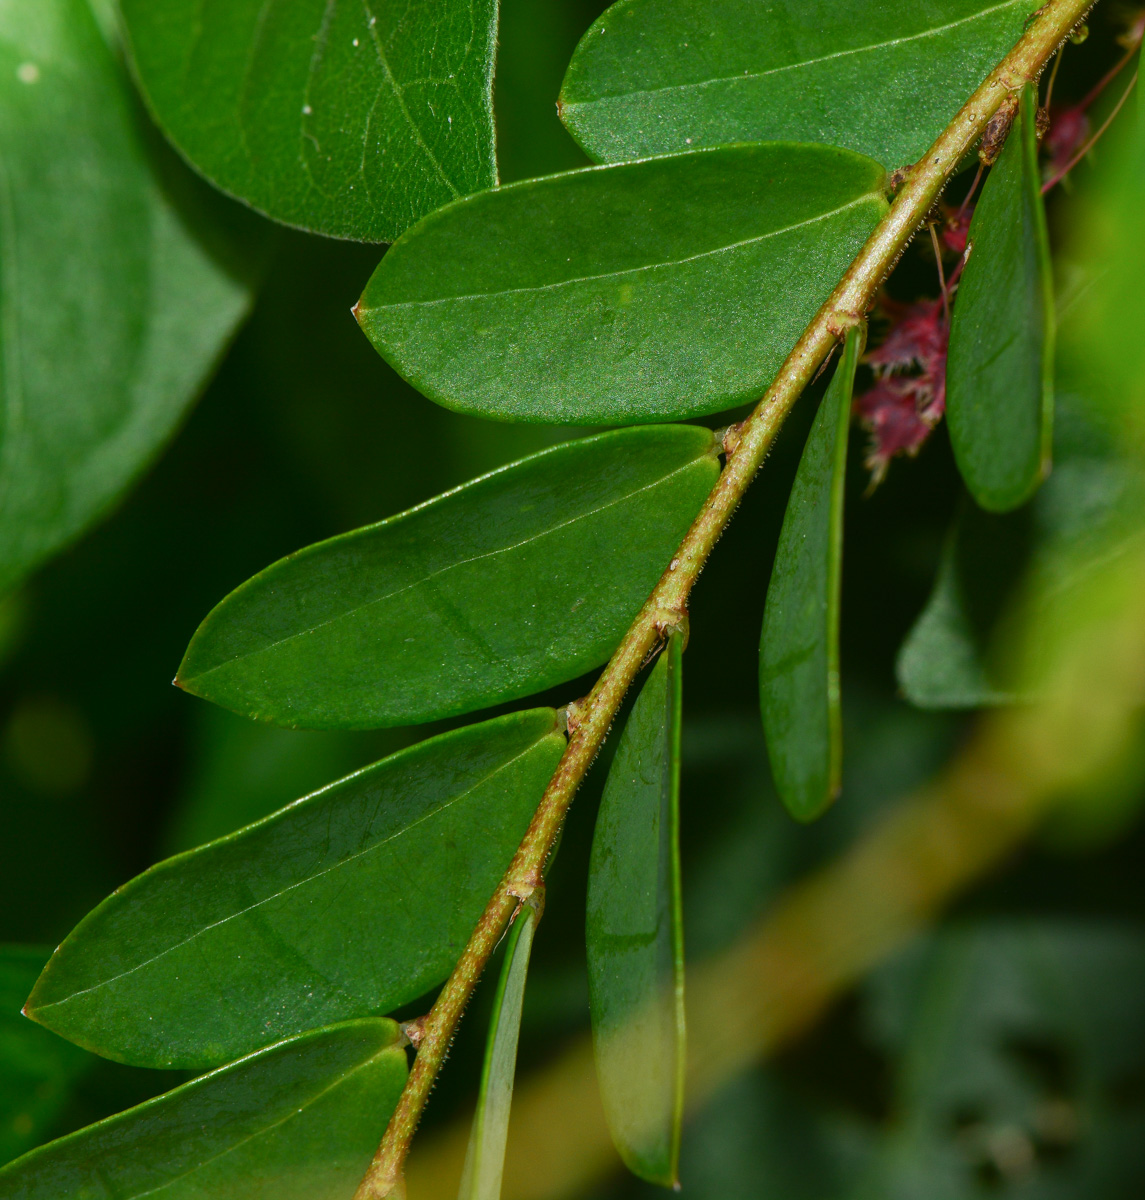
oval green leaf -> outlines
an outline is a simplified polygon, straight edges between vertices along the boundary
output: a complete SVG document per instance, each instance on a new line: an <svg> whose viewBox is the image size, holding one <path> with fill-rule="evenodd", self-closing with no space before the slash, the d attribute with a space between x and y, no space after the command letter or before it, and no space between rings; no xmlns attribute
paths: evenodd
<svg viewBox="0 0 1145 1200"><path fill-rule="evenodd" d="M790 495L768 589L760 647L760 691L762 716L774 781L785 806L799 820L814 820L832 803L840 790L842 750L839 686L839 618L842 572L844 483L853 380L864 342L864 331L857 327L849 332L842 357L814 421Z"/></svg>
<svg viewBox="0 0 1145 1200"><path fill-rule="evenodd" d="M970 254L959 287L952 317L947 373L947 414L951 440L959 470L977 504L990 511L1003 512L1019 506L1031 496L1049 471L1052 432L1054 323L1052 273L1038 159L1035 88L1027 86L1006 143L985 184L969 230Z"/></svg>
<svg viewBox="0 0 1145 1200"><path fill-rule="evenodd" d="M708 414L758 398L885 210L882 167L851 152L819 146L773 144L735 147L544 177L473 196L434 213L388 251L359 301L358 320L382 356L426 395L449 408L498 419L574 423L635 423Z"/></svg>
<svg viewBox="0 0 1145 1200"><path fill-rule="evenodd" d="M529 960L539 914L534 900L523 906L507 936L503 963L490 1024L476 1110L458 1200L500 1200L503 1169L515 1075L518 1041Z"/></svg>
<svg viewBox="0 0 1145 1200"><path fill-rule="evenodd" d="M569 680L605 662L656 582L718 476L717 446L710 431L691 426L614 432L556 447L503 468L390 520L319 544L275 564L223 600L195 633L176 680L183 688L245 715L291 726L369 728L423 722L518 698Z"/></svg>
<svg viewBox="0 0 1145 1200"><path fill-rule="evenodd" d="M893 168L917 161L962 105L1018 38L1041 0L928 0L924 3L892 4L882 0L781 0L763 5L757 0L622 0L607 10L586 33L572 58L558 105L567 128L593 159L612 162L734 142L778 139L833 144L864 153Z"/></svg>
<svg viewBox="0 0 1145 1200"><path fill-rule="evenodd" d="M639 1177L666 1186L676 1186L684 1096L685 1039L683 938L679 854L679 792L682 709L682 635L674 633L635 702L618 745L599 810L590 859L586 928L593 1040L602 1099L612 1138L625 1164Z"/></svg>
<svg viewBox="0 0 1145 1200"><path fill-rule="evenodd" d="M0 593L74 538L105 512L168 439L250 304L250 285L234 273L235 261L216 258L219 229L200 239L213 214L186 185L202 186L149 152L125 81L84 0L39 0L0 4L0 327Z"/></svg>
<svg viewBox="0 0 1145 1200"><path fill-rule="evenodd" d="M188 160L217 186L277 220L323 234L367 241L391 241L421 216L448 201L496 182L492 96L497 0L430 0L415 7L364 0L232 0L207 6L199 0L120 0L130 50L144 95L163 129Z"/></svg>
<svg viewBox="0 0 1145 1200"><path fill-rule="evenodd" d="M85 1052L43 1030L21 1015L21 1006L49 957L48 950L15 945L0 947L0 1166L39 1143L68 1103L75 1084L96 1060Z"/></svg>
<svg viewBox="0 0 1145 1200"><path fill-rule="evenodd" d="M0 1170L0 1193L8 1200L87 1200L94 1197L114 1197L118 1200L267 1200L345 1200L364 1173L389 1114L395 1106L406 1078L406 1058L396 1023L386 1020L361 1020L338 1025L280 1043L136 1107L39 1148Z"/></svg>
<svg viewBox="0 0 1145 1200"><path fill-rule="evenodd" d="M356 773L235 834L160 863L121 888L88 915L56 951L26 1005L28 1015L63 1036L109 1058L142 1066L200 1069L226 1062L278 1038L339 1020L387 1012L421 995L447 976L526 829L565 745L552 709L540 709L499 718L433 738Z"/></svg>

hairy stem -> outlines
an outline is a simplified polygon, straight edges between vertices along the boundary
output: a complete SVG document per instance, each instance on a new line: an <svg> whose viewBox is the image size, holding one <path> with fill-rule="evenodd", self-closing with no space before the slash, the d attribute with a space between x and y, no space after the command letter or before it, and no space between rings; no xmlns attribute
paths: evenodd
<svg viewBox="0 0 1145 1200"><path fill-rule="evenodd" d="M1036 78L1046 63L1095 0L1051 0L1031 22L1022 38L968 101L920 162L916 163L889 210L795 346L758 407L727 442L727 464L672 561L587 698L570 709L568 746L517 852L427 1018L408 1081L376 1155L354 1200L383 1200L404 1195L402 1169L416 1125L467 1002L516 907L540 885L545 864L578 787L601 746L628 689L667 629L678 624L686 613L688 597L708 557L762 463L782 423L835 344L870 308L882 283L926 217L948 179L980 137L1003 100Z"/></svg>

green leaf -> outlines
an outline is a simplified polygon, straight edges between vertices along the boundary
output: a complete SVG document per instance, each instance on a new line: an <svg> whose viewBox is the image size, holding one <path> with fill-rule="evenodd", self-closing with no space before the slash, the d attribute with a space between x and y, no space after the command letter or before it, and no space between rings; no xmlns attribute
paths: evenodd
<svg viewBox="0 0 1145 1200"><path fill-rule="evenodd" d="M180 1087L164 1095L35 1150L0 1171L0 1193L11 1200L88 1200L95 1197L135 1200L150 1195L172 1200L331 1200L349 1196L365 1170L406 1078L406 1059L397 1025L387 1020L361 1020L338 1025L283 1042Z"/></svg>
<svg viewBox="0 0 1145 1200"><path fill-rule="evenodd" d="M590 860L586 928L593 1039L602 1100L613 1140L625 1164L641 1178L667 1186L676 1186L684 1095L684 964L679 861L679 796L683 636L676 632L645 683L626 723L609 774L597 819Z"/></svg>
<svg viewBox="0 0 1145 1200"><path fill-rule="evenodd" d="M565 745L552 709L537 709L494 719L428 740L335 783L244 830L159 864L115 892L81 922L54 955L25 1007L29 1015L65 1037L108 1057L142 1066L202 1068L225 1062L278 1038L347 1018L384 1013L423 994L448 974L525 831Z"/></svg>
<svg viewBox="0 0 1145 1200"><path fill-rule="evenodd" d="M357 309L360 324L384 358L426 395L449 408L497 419L576 423L635 423L713 413L758 398L885 210L882 167L850 152L819 146L771 144L734 147L631 164L569 172L481 193L440 210L415 227L389 251L368 284Z"/></svg>
<svg viewBox="0 0 1145 1200"><path fill-rule="evenodd" d="M0 235L0 415L0 592L78 535L106 510L147 464L175 428L250 303L249 285L235 275L226 248L220 257L209 211L175 170L158 179L123 77L84 0L38 0L0 5ZM258 231L248 231L247 241L260 242Z"/></svg>
<svg viewBox="0 0 1145 1200"><path fill-rule="evenodd" d="M855 373L864 342L864 331L857 327L848 333L842 357L812 426L790 494L768 590L760 646L760 693L762 717L775 785L787 809L799 820L815 819L834 801L841 786L842 737L839 692L839 619L842 573L844 487L851 402Z"/></svg>
<svg viewBox="0 0 1145 1200"><path fill-rule="evenodd" d="M389 242L420 217L448 201L496 182L492 96L497 0L432 0L414 7L363 0L232 0L207 6L200 0L120 0L135 69L148 103L174 144L211 182L277 220L331 236Z"/></svg>
<svg viewBox="0 0 1145 1200"><path fill-rule="evenodd" d="M499 1200L516 1066L518 1039L529 960L539 913L531 901L523 906L507 936L503 964L490 1025L476 1111L458 1200Z"/></svg>
<svg viewBox="0 0 1145 1200"><path fill-rule="evenodd" d="M39 1142L67 1105L73 1085L96 1060L80 1049L46 1032L21 1015L20 1008L49 956L49 951L26 946L0 946L0 1165L10 1160Z"/></svg>
<svg viewBox="0 0 1145 1200"><path fill-rule="evenodd" d="M567 71L559 105L565 125L590 155L599 161L619 161L733 142L786 139L843 146L868 155L893 168L916 162L1020 35L1041 0L929 0L925 3L893 4L880 0L725 0L623 0L607 10L585 34Z"/></svg>
<svg viewBox="0 0 1145 1200"><path fill-rule="evenodd" d="M367 728L423 722L514 699L569 680L606 661L653 587L719 474L712 433L693 426L613 432L556 447L519 461L390 520L316 545L273 565L222 601L197 631L178 673L181 687L246 715L293 726Z"/></svg>
<svg viewBox="0 0 1145 1200"><path fill-rule="evenodd" d="M1038 160L1035 88L1027 85L1010 135L984 186L969 231L970 256L962 276L953 313L947 370L947 416L956 461L971 493L981 508L999 512L1017 507L1031 496L1049 470L1052 431L1054 322L1051 266Z"/></svg>

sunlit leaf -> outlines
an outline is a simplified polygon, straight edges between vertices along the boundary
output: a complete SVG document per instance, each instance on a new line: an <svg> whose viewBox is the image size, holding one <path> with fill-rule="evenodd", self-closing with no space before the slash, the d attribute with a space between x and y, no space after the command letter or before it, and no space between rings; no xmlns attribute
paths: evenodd
<svg viewBox="0 0 1145 1200"><path fill-rule="evenodd" d="M158 1195L167 1200L344 1200L354 1192L406 1078L406 1059L396 1024L387 1020L361 1020L338 1025L280 1043L118 1115L36 1149L0 1171L0 1194L12 1200L84 1200L100 1196L131 1200Z"/></svg>
<svg viewBox="0 0 1145 1200"><path fill-rule="evenodd" d="M891 169L915 162L1017 39L1041 0L928 0L924 3L895 4L880 0L776 0L765 5L756 0L622 0L607 10L585 34L572 60L562 88L560 107L565 124L591 156L601 161L615 161L732 142L783 139L844 146L875 158Z"/></svg>
<svg viewBox="0 0 1145 1200"><path fill-rule="evenodd" d="M186 157L216 185L278 220L329 235L372 241L389 241L424 214L457 197L496 182L491 86L498 10L494 0L426 0L413 8L370 0L233 0L205 6L200 0L121 0L131 53L146 98L163 128Z"/></svg>
<svg viewBox="0 0 1145 1200"><path fill-rule="evenodd" d="M711 413L758 398L885 210L882 169L869 159L831 147L772 144L734 147L606 168L592 168L515 184L452 204L419 224L389 251L368 284L357 309L360 324L384 357L426 395L450 408L493 418L572 423L634 423Z"/></svg>
<svg viewBox="0 0 1145 1200"><path fill-rule="evenodd" d="M538 909L530 903L523 906L507 936L502 969L491 1018L476 1112L458 1200L499 1200L516 1066L518 1040L529 960L538 917Z"/></svg>
<svg viewBox="0 0 1145 1200"><path fill-rule="evenodd" d="M844 486L852 390L864 339L861 328L848 333L843 355L811 428L789 499L767 596L760 647L760 691L762 716L775 785L788 811L803 821L820 815L836 797L841 786L842 740L839 689L839 617L842 575Z"/></svg>
<svg viewBox="0 0 1145 1200"><path fill-rule="evenodd" d="M952 319L947 374L947 415L956 461L972 495L980 506L991 511L1008 511L1030 498L1049 470L1052 429L1054 321L1051 266L1038 160L1036 125L1037 91L1031 86L1025 90L1008 139L983 188L968 234L970 255L959 286Z"/></svg>
<svg viewBox="0 0 1145 1200"><path fill-rule="evenodd" d="M68 1101L74 1084L96 1060L85 1052L43 1030L21 1015L20 1009L49 956L49 951L26 946L0 946L0 1165L40 1142Z"/></svg>
<svg viewBox="0 0 1145 1200"><path fill-rule="evenodd" d="M112 1058L143 1066L201 1068L224 1062L281 1037L343 1019L387 1012L423 993L447 976L524 832L566 744L552 709L538 709L499 718L439 736L381 761L235 834L161 863L121 888L90 913L56 951L27 1004L28 1015L67 1038Z"/></svg>
<svg viewBox="0 0 1145 1200"><path fill-rule="evenodd" d="M524 696L573 678L606 661L659 577L718 475L717 447L710 431L691 426L617 432L566 444L523 460L385 522L318 544L271 566L221 602L199 628L178 673L181 687L241 713L291 726L368 728L424 722Z"/></svg>
<svg viewBox="0 0 1145 1200"><path fill-rule="evenodd" d="M674 633L638 697L621 736L598 813L590 863L586 927L594 1047L603 1104L613 1140L627 1166L641 1178L668 1186L676 1185L684 1095L684 967L679 864L679 794L683 636Z"/></svg>
<svg viewBox="0 0 1145 1200"><path fill-rule="evenodd" d="M123 77L84 0L0 3L0 355L0 592L99 518L149 462L174 429L250 303L250 285L236 274L234 255L220 248L209 205L181 168L150 152ZM248 230L248 242L261 241L259 230Z"/></svg>

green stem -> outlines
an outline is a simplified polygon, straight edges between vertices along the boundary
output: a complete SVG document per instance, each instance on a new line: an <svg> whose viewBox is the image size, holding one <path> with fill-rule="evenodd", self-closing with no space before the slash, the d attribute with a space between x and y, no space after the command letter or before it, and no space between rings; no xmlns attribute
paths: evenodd
<svg viewBox="0 0 1145 1200"><path fill-rule="evenodd" d="M783 421L834 345L868 312L882 283L926 217L949 178L980 137L1004 99L1037 78L1049 58L1088 11L1095 0L1050 0L1032 21L1020 41L976 91L909 176L889 210L788 357L757 409L725 442L729 454L722 473L672 561L587 698L570 709L569 743L519 848L426 1020L408 1082L376 1155L355 1196L355 1200L391 1200L404 1194L403 1166L417 1123L467 1002L515 909L540 886L545 863L578 787L604 741L627 690L667 630L679 624L686 614L688 597L708 557L762 463Z"/></svg>

